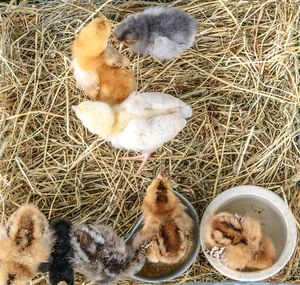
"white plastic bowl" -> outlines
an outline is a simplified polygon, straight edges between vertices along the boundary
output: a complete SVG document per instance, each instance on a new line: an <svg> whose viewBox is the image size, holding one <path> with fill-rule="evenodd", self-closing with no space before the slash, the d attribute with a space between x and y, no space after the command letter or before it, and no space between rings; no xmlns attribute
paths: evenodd
<svg viewBox="0 0 300 285"><path fill-rule="evenodd" d="M213 214L225 211L239 214L243 216L248 214L260 220L263 233L273 240L276 250L276 262L270 267L264 270L248 272L233 270L227 267L219 260L211 257L205 252L207 258L211 265L223 275L237 281L259 281L264 280L278 273L289 261L293 254L297 244L297 230L293 215L283 200L276 194L264 188L256 186L240 186L229 189L217 196L208 206L203 215L200 227L200 238L202 249L206 244L205 230L208 220Z"/></svg>

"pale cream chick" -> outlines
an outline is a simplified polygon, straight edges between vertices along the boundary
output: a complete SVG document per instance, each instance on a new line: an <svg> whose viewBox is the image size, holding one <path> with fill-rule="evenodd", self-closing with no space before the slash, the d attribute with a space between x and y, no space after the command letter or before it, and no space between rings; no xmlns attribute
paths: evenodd
<svg viewBox="0 0 300 285"><path fill-rule="evenodd" d="M91 133L99 135L103 139L110 142L114 147L143 153L141 155L127 159L132 159L143 160L139 172L143 168L151 154L165 143L170 141L186 126L186 119L192 115L192 109L182 101L170 95L157 92L150 92L148 93L133 93L124 101L121 104L112 106L103 102L85 101L76 106L72 107L83 124Z"/></svg>

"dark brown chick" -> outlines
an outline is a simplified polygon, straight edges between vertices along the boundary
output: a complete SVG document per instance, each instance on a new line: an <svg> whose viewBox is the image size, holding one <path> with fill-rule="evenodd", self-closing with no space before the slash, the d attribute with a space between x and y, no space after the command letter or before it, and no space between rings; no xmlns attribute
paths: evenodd
<svg viewBox="0 0 300 285"><path fill-rule="evenodd" d="M193 223L192 219L186 212L186 208L180 201L174 193L167 179L164 179L160 176L152 182L147 191L143 204L144 225L135 238L133 242L133 247L135 247L142 242L146 240L152 240L148 249L147 258L150 262L161 262L169 264L178 263L187 253L190 247L190 237L192 233Z"/></svg>

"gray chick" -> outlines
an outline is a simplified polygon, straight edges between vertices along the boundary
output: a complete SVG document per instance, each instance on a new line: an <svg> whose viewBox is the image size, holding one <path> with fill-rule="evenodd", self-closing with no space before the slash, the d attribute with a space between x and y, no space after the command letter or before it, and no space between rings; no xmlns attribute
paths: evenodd
<svg viewBox="0 0 300 285"><path fill-rule="evenodd" d="M151 7L142 12L131 15L121 22L119 26L114 30L114 35L117 40L129 46L135 52L153 56L162 60L170 59L193 45L197 31L197 23L194 18L183 11L175 8L163 7Z"/></svg>
<svg viewBox="0 0 300 285"><path fill-rule="evenodd" d="M109 227L99 224L96 225L80 224L72 227L71 241L74 253L74 257L72 259L74 270L84 275L89 279L97 284L109 284L118 280L121 278L133 275L141 269L145 262L146 248L142 245L136 250L126 246L124 241Z"/></svg>

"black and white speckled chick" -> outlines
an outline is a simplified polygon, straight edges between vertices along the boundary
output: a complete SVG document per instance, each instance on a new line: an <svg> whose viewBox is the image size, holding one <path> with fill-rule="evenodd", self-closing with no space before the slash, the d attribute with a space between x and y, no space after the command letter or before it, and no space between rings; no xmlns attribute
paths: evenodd
<svg viewBox="0 0 300 285"><path fill-rule="evenodd" d="M74 252L74 256L72 260L74 266L74 270L84 275L89 279L97 284L110 284L124 277L131 276L140 270L144 264L146 252L141 247L137 250L133 250L125 245L124 241L109 227L100 224L94 225L81 224L73 226L72 231L72 238L71 240Z"/></svg>
<svg viewBox="0 0 300 285"><path fill-rule="evenodd" d="M51 261L49 265L49 277L51 285L57 285L59 282L64 281L69 285L74 285L74 273L71 261L72 254L71 235L71 229L72 225L68 220L64 219L58 219L51 222L51 227L55 235L55 242L53 250L51 256Z"/></svg>
<svg viewBox="0 0 300 285"><path fill-rule="evenodd" d="M172 58L178 54L182 53L186 49L193 45L197 31L197 23L194 18L183 11L175 8L163 7L151 7L142 12L131 15L121 22L114 32L114 35L117 40L129 46L134 52L150 55L163 60Z"/></svg>

